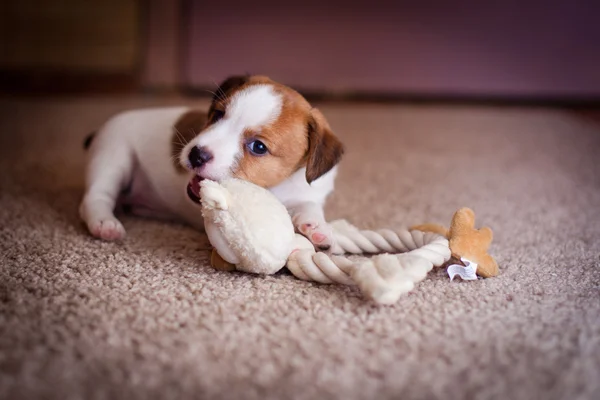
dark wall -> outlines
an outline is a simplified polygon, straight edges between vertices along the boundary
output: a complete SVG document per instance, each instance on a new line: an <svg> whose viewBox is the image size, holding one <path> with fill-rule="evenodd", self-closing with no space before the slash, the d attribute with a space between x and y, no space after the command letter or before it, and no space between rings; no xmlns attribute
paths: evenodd
<svg viewBox="0 0 600 400"><path fill-rule="evenodd" d="M436 95L575 98L600 97L600 1L545 1L539 0L469 1L465 0L399 1L384 5L377 1L343 2L336 1L274 2L261 3L231 0L226 3L191 0L186 26L188 39L185 50L184 81L196 87L211 86L226 75L245 71L265 73L285 82L308 90L351 91Z"/></svg>

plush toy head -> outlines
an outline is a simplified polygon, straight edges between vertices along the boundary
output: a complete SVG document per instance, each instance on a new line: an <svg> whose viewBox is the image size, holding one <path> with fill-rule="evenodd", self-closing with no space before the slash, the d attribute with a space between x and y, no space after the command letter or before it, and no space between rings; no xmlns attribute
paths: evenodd
<svg viewBox="0 0 600 400"><path fill-rule="evenodd" d="M480 229L475 229L475 215L472 209L466 208L461 208L454 214L449 231L442 226L433 224L426 224L413 227L411 229L437 233L443 235L449 239L449 246L453 257L458 260L465 258L477 264L477 274L486 278L498 275L498 263L488 254L488 250L493 238L492 230L488 227L484 227Z"/></svg>
<svg viewBox="0 0 600 400"><path fill-rule="evenodd" d="M218 269L235 269L247 272L263 274L272 274L285 266L288 257L296 245L296 236L288 211L278 199L267 190L245 181L232 178L219 183L208 180L201 181L200 190L203 216L206 232L219 257L214 252L211 258L213 266Z"/></svg>

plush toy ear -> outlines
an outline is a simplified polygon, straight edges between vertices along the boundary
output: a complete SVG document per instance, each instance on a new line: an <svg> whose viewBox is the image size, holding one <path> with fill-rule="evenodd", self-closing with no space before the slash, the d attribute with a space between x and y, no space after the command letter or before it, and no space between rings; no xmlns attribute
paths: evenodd
<svg viewBox="0 0 600 400"><path fill-rule="evenodd" d="M203 180L200 185L200 195L203 206L207 208L221 210L229 210L229 205L230 197L228 191L222 186L218 183L214 181L208 180Z"/></svg>
<svg viewBox="0 0 600 400"><path fill-rule="evenodd" d="M339 139L335 136L326 120L320 111L312 108L308 123L308 139L309 145L307 154L306 175L307 182L310 183L317 179L332 169L340 160L344 152L343 146Z"/></svg>

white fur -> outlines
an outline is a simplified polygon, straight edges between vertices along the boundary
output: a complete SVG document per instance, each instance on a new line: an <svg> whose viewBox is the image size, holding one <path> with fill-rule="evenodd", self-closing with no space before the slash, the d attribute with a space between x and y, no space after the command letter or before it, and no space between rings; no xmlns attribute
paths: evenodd
<svg viewBox="0 0 600 400"><path fill-rule="evenodd" d="M267 125L275 121L279 116L281 112L282 104L281 96L274 91L272 85L263 84L251 86L234 94L228 107L226 119L232 120L238 127L259 128L260 126Z"/></svg>
<svg viewBox="0 0 600 400"><path fill-rule="evenodd" d="M180 220L200 229L204 227L199 205L192 202L187 196L186 187L193 174L182 174L174 169L171 151L172 129L176 122L189 108L183 107L172 107L135 110L122 113L112 118L100 129L89 150L90 159L86 175L86 191L80 207L80 214L93 235L108 240L121 239L125 234L124 226L114 217L114 208L123 190L129 187L129 193L124 197L131 203L135 214ZM240 140L245 129L259 130L261 126L271 123L281 115L282 99L273 89L271 85L259 84L234 93L224 118L205 131L185 147L179 161L186 166L188 150L195 145L206 146L215 157L199 171L202 177L218 180L231 176L231 172L243 151ZM304 168L298 171L278 186L271 188L271 192L288 208L297 229L311 239L316 232L328 237L321 245L329 245L331 240L330 229L325 221L322 208L327 195L333 191L336 167L309 185L306 181Z"/></svg>
<svg viewBox="0 0 600 400"><path fill-rule="evenodd" d="M176 120L189 109L184 107L142 109L124 112L112 118L99 130L89 150L89 161L86 174L86 192L80 207L80 215L94 236L109 240L122 238L126 232L113 213L117 200L124 189L131 188L127 198L137 205L133 211L147 215L167 215L174 219L184 220L199 228L203 228L203 221L198 212L198 207L187 198L186 188L191 176L178 173L173 166L171 151L171 133Z"/></svg>
<svg viewBox="0 0 600 400"><path fill-rule="evenodd" d="M301 168L280 184L270 189L273 194L289 208L296 207L307 202L314 203L323 206L327 197L333 189L336 176L337 176L337 165L328 172L310 184L306 180L306 168Z"/></svg>

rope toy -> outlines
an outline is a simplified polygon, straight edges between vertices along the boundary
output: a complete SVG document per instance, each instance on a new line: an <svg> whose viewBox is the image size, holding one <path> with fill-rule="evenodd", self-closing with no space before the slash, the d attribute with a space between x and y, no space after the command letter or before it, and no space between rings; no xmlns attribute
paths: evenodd
<svg viewBox="0 0 600 400"><path fill-rule="evenodd" d="M355 261L341 256L330 257L324 252L315 252L313 246L292 252L287 261L286 267L299 279L327 284L334 283L357 285L362 294L380 304L394 304L401 295L414 289L414 284L424 279L429 271L435 266L441 266L451 257L447 239L434 233L426 233L416 230L410 231L406 230L395 232L390 230L368 231L360 231L346 221L341 220L334 223L334 235L338 245L334 248L334 252L343 252L355 254L371 253L380 255ZM399 253L404 254L379 254L384 253Z"/></svg>
<svg viewBox="0 0 600 400"><path fill-rule="evenodd" d="M337 244L332 250L333 256L320 252L315 252L313 245L303 236L295 233L291 220L286 208L269 191L246 181L235 179L228 179L219 183L208 180L202 181L200 190L203 216L208 239L214 247L211 257L211 265L220 270L235 270L263 274L273 274L285 266L299 279L324 283L337 283L357 286L365 296L380 304L393 304L405 293L413 289L415 284L423 279L434 266L440 266L450 259L450 250L447 238L434 233L424 233L418 230L380 230L376 231L360 230L345 221L336 221L332 223ZM351 259L338 255L346 253L355 254L377 254L371 258L362 257Z"/></svg>

